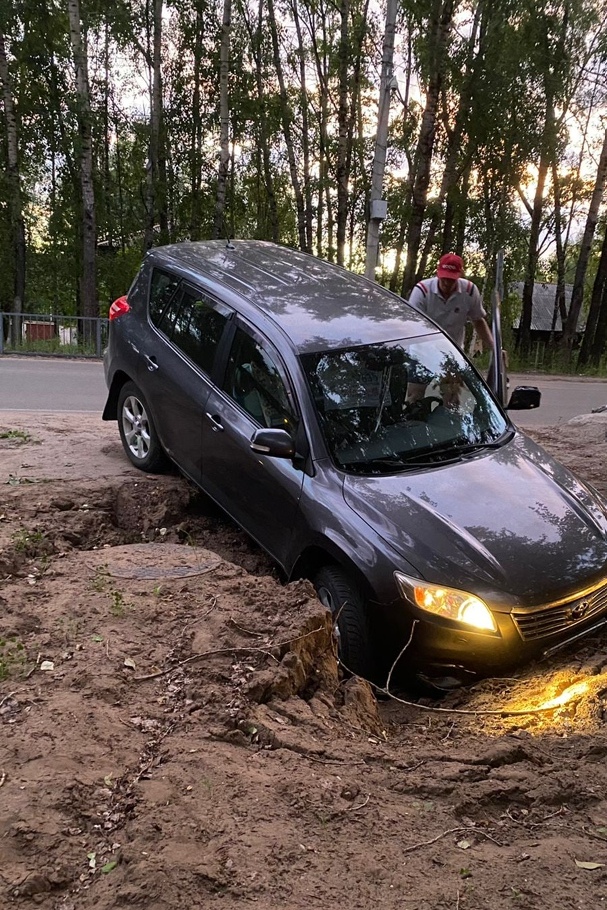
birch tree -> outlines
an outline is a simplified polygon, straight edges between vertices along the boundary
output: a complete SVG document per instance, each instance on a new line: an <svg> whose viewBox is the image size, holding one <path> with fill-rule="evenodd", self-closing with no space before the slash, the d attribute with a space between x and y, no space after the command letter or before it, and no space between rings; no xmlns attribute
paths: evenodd
<svg viewBox="0 0 607 910"><path fill-rule="evenodd" d="M86 41L82 34L80 0L68 0L69 25L76 84L77 116L79 139L78 154L81 192L82 216L80 232L82 249L82 270L79 282L80 300L80 313L85 317L97 317L99 313L97 294L96 271L96 216L93 172L92 123L89 87L88 64Z"/></svg>
<svg viewBox="0 0 607 910"><path fill-rule="evenodd" d="M231 0L224 0L221 32L219 81L220 87L219 113L220 117L220 152L217 179L217 186L213 232L213 237L217 239L224 233L227 182L228 178L230 160L229 139L229 82L231 23Z"/></svg>
<svg viewBox="0 0 607 910"><path fill-rule="evenodd" d="M20 169L18 132L12 83L9 71L4 33L0 30L0 78L6 130L10 223L10 229L13 265L13 294L12 309L16 315L11 324L11 344L16 347L21 337L21 322L18 315L23 311L26 275L26 244ZM0 333L3 330L0 324Z"/></svg>

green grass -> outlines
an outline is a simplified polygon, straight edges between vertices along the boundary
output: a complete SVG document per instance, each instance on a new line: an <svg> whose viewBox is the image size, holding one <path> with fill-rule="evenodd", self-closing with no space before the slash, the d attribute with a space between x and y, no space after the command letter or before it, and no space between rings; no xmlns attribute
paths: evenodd
<svg viewBox="0 0 607 910"><path fill-rule="evenodd" d="M37 545L45 541L46 537L44 533L40 531L29 531L23 528L13 533L12 537L13 543L16 549L20 551L28 551L33 548L36 549Z"/></svg>
<svg viewBox="0 0 607 910"><path fill-rule="evenodd" d="M18 640L0 638L0 681L5 680L13 673L22 669L26 659L25 646Z"/></svg>
<svg viewBox="0 0 607 910"><path fill-rule="evenodd" d="M0 439L17 440L24 442L28 442L31 438L30 434L27 431L15 429L12 429L4 431L0 431Z"/></svg>

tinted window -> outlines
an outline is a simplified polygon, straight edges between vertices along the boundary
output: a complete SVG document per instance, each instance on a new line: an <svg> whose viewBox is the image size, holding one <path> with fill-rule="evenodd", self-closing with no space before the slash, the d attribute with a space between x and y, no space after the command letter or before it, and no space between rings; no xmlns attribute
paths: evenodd
<svg viewBox="0 0 607 910"><path fill-rule="evenodd" d="M195 363L206 373L211 373L216 351L228 318L227 314L219 311L207 297L184 288L171 330L167 332L172 341Z"/></svg>
<svg viewBox="0 0 607 910"><path fill-rule="evenodd" d="M284 381L277 365L278 358L241 329L237 329L230 355L224 382L224 390L258 423L264 427L285 429L289 432L294 432L297 422Z"/></svg>
<svg viewBox="0 0 607 910"><path fill-rule="evenodd" d="M228 308L216 304L203 294L183 285L175 292L180 283L179 279L156 270L153 275L150 298L150 316L154 324L198 366L207 373L211 374L216 350L229 316Z"/></svg>
<svg viewBox="0 0 607 910"><path fill-rule="evenodd" d="M152 274L149 303L149 307L150 319L154 325L161 327L164 316L171 301L180 282L180 279L173 275L155 269Z"/></svg>

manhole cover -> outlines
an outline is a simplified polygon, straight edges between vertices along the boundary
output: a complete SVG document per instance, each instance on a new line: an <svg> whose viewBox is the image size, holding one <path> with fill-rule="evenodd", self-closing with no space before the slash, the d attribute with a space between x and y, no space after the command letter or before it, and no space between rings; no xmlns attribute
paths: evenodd
<svg viewBox="0 0 607 910"><path fill-rule="evenodd" d="M134 544L109 548L89 554L94 557L90 562L93 569L101 567L112 577L132 579L161 579L178 578L201 575L210 572L223 561L213 551L172 544Z"/></svg>

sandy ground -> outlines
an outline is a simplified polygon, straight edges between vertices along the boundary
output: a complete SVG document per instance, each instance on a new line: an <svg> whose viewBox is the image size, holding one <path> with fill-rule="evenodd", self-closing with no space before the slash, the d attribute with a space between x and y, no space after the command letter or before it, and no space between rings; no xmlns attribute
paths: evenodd
<svg viewBox="0 0 607 910"><path fill-rule="evenodd" d="M147 477L131 469L121 450L116 427L84 415L11 414L0 416L0 907L189 910L202 907L321 908L450 910L603 908L607 901L607 635L506 679L484 680L443 700L380 700L363 681L340 679L331 645L330 624L307 582L283 587L264 554L179 476ZM607 495L605 420L598 415L561 428L534 430L533 436ZM536 711L573 683L581 683L577 697L558 709Z"/></svg>

